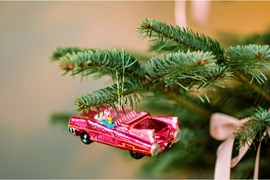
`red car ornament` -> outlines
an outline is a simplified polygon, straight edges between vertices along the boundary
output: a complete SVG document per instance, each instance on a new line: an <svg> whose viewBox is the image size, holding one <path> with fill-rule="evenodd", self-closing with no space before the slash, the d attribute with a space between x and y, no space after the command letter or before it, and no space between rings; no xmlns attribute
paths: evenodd
<svg viewBox="0 0 270 180"><path fill-rule="evenodd" d="M125 109L123 110L120 108L115 109L108 106L104 106L99 109L94 108L89 112L87 112L82 115L74 115L70 118L68 128L70 133L76 136L80 136L81 140L85 144L89 144L95 141L122 149L129 150L131 156L135 159L139 159L145 156L154 156L166 149L170 148L175 143L181 139L181 132L178 125L179 124L178 117L166 116L159 116L151 117L150 113L144 112L136 112L135 110Z"/></svg>

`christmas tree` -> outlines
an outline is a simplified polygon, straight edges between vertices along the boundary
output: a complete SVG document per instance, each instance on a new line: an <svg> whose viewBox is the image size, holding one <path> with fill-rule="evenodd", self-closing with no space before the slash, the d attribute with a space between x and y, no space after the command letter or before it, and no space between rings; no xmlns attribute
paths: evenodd
<svg viewBox="0 0 270 180"><path fill-rule="evenodd" d="M259 178L269 178L267 171L267 165L269 165L269 150L267 142L268 138L264 132L270 125L270 114L268 110L270 106L270 85L268 79L270 75L269 70L270 50L267 39L268 35L264 37L257 35L252 36L234 46L225 48L216 40L203 34L196 33L187 28L176 27L151 19L145 19L140 23L138 30L141 36L150 39L150 50L154 55L147 59L138 57L123 50L107 50L71 47L65 48L58 48L53 52L52 59L58 63L65 74L79 75L84 79L88 76L94 74L97 79L108 75L112 77L112 85L77 98L74 102L78 112L83 112L106 103L113 107L117 105L129 104L132 109L140 101L140 107L161 115L178 116L181 122L182 139L168 151L150 159L141 169L142 177L159 178L180 178L184 176L178 172L193 171L202 172L187 176L186 178L213 178L216 155L216 151L220 142L212 138L209 133L210 118L213 113L220 112L241 119L247 117L251 119L234 133L235 141L232 154L237 154L239 148L252 143L246 155L236 167L232 169L232 178L252 178L257 145L262 141Z"/></svg>

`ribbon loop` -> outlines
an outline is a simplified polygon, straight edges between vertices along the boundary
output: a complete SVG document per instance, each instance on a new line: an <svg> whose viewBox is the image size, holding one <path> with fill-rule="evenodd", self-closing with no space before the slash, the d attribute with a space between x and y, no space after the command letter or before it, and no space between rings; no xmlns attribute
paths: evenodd
<svg viewBox="0 0 270 180"><path fill-rule="evenodd" d="M211 116L210 123L210 135L214 138L218 140L224 140L218 148L217 153L217 158L215 168L215 172L214 179L230 179L230 168L235 167L244 156L248 150L254 138L255 137L251 137L247 144L246 144L239 149L239 154L235 157L231 159L234 140L234 132L242 126L246 122L250 120L250 118L246 118L241 120L235 118L224 114L219 113L215 113ZM261 143L263 139L266 135L266 132L270 136L270 129L267 128L258 146L255 164L254 171L254 179L258 179L259 163L259 159L260 153Z"/></svg>
<svg viewBox="0 0 270 180"><path fill-rule="evenodd" d="M218 140L224 140L233 135L234 132L237 127L239 127L244 123L235 118L224 114L219 113L215 113L211 116L210 127L210 135L214 138Z"/></svg>

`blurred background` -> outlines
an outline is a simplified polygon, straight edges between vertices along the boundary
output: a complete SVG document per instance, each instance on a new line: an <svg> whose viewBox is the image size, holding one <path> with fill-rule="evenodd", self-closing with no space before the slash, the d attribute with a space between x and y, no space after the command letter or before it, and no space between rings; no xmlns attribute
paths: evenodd
<svg viewBox="0 0 270 180"><path fill-rule="evenodd" d="M0 82L1 86L0 91L1 106L0 121L0 178L128 178L136 178L138 170L149 157L136 161L129 157L127 152L97 143L86 146L81 143L79 139L70 135L63 124L50 124L51 115L56 112L67 112L72 113L75 108L72 103L75 98L88 92L106 86L110 81L109 77L97 81L91 78L86 81L81 82L79 77L62 76L56 64L50 62L50 57L55 47L72 46L95 48L124 48L131 52L141 54L147 54L147 40L142 40L137 33L137 27L140 21L146 18L151 18L174 25L187 26L195 31L209 35L219 40L227 47L234 38L240 38L251 33L261 33L270 27L270 2L254 1L186 1L107 1L63 2L6 2L0 1ZM179 168L179 174L185 177L184 173Z"/></svg>

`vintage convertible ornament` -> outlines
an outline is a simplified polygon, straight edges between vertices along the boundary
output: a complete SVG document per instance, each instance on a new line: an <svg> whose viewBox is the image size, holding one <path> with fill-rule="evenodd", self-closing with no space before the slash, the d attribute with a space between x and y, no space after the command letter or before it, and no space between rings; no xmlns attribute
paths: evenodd
<svg viewBox="0 0 270 180"><path fill-rule="evenodd" d="M175 143L181 139L181 132L179 128L179 122L177 117L165 116L159 116L151 117L150 113L144 112L137 112L134 110L118 108L114 109L109 106L103 106L98 108L92 108L90 111L80 115L74 115L70 118L68 127L70 133L76 136L80 136L81 140L84 144L89 144L95 141L122 149L129 150L131 156L135 159L139 159L145 156L154 156L166 149L170 148Z"/></svg>

